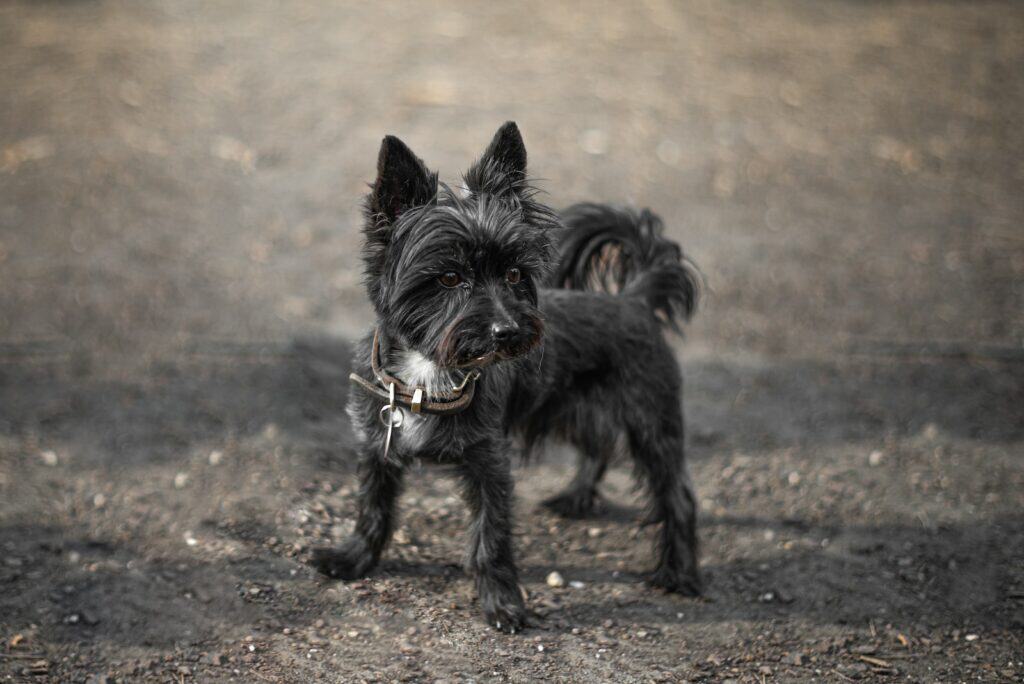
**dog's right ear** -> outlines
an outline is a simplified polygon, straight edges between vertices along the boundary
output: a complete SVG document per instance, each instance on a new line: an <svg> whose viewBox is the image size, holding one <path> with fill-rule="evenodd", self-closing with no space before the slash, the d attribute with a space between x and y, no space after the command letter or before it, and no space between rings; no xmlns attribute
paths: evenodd
<svg viewBox="0 0 1024 684"><path fill-rule="evenodd" d="M435 197L437 186L437 176L429 171L418 157L399 138L389 135L383 139L378 158L377 178L369 198L369 208L377 224L391 224L404 212L408 209L426 204Z"/></svg>

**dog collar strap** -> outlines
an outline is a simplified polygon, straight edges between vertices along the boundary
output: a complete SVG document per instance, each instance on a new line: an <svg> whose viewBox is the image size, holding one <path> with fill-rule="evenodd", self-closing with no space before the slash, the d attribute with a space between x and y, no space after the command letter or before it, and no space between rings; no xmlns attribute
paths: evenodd
<svg viewBox="0 0 1024 684"><path fill-rule="evenodd" d="M379 329L374 331L373 343L371 353L371 367L375 377L382 387L355 373L351 373L349 377L353 383L386 402L406 406L414 413L425 413L439 415L450 415L459 413L466 409L474 398L476 381L482 375L479 369L470 370L460 385L447 392L428 397L424 388L408 386L386 372L380 362ZM389 390L394 387L393 399Z"/></svg>

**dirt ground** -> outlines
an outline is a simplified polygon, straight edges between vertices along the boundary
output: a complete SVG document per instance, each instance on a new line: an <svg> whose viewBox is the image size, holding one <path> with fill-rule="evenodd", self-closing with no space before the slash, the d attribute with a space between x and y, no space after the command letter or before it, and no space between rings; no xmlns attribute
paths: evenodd
<svg viewBox="0 0 1024 684"><path fill-rule="evenodd" d="M1010 2L755 2L517 3L48 1L0 2L0 681L119 682L499 681L670 682L1024 681L1024 106L1024 6ZM536 174L555 205L596 198L654 207L705 273L710 294L678 348L686 377L691 470L699 493L706 597L689 600L649 590L639 580L650 559L650 531L638 528L639 503L624 463L610 472L602 514L589 521L561 521L536 506L571 477L572 454L557 450L518 471L517 547L535 626L522 635L502 636L483 625L460 561L467 517L449 479L425 466L411 475L399 530L380 570L359 583L325 582L305 564L311 549L352 529L352 435L344 413L349 341L371 323L355 261L358 209L381 136L395 132L452 180L508 118L520 123ZM552 570L566 578L565 587L547 586Z"/></svg>

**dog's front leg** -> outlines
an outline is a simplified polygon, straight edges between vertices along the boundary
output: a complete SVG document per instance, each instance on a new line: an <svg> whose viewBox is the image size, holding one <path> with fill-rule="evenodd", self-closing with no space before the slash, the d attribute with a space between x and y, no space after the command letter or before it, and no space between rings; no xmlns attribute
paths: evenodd
<svg viewBox="0 0 1024 684"><path fill-rule="evenodd" d="M467 569L475 578L479 598L486 621L499 630L513 633L523 628L526 620L526 611L519 585L511 538L513 490L510 461L501 441L487 441L466 450L460 470L464 497L471 511L470 539L467 554Z"/></svg>
<svg viewBox="0 0 1024 684"><path fill-rule="evenodd" d="M358 517L354 533L337 548L320 548L314 550L312 564L328 576L349 580L363 577L377 565L383 550L390 539L393 529L397 500L401 490L402 467L384 459L376 449L367 449L360 462L360 487L358 495Z"/></svg>

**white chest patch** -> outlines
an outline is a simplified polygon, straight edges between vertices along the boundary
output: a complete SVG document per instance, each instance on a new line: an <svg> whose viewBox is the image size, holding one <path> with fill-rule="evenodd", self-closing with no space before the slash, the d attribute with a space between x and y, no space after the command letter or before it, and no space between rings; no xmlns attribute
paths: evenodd
<svg viewBox="0 0 1024 684"><path fill-rule="evenodd" d="M440 369L433 361L416 351L400 351L395 353L393 361L388 370L408 386L423 386L428 394L436 394L444 392L450 392L453 386L452 375L449 371Z"/></svg>
<svg viewBox="0 0 1024 684"><path fill-rule="evenodd" d="M421 449L429 439L436 425L437 417L431 415L415 414L405 409L405 417L402 427L395 430L396 440L405 451L415 452Z"/></svg>
<svg viewBox="0 0 1024 684"><path fill-rule="evenodd" d="M451 390L453 386L452 375L449 371L440 369L434 362L416 351L399 351L394 354L388 370L408 386L423 386L429 396ZM396 432L398 443L406 450L415 451L422 447L430 437L437 424L438 416L412 413L410 409L405 411L404 423Z"/></svg>

